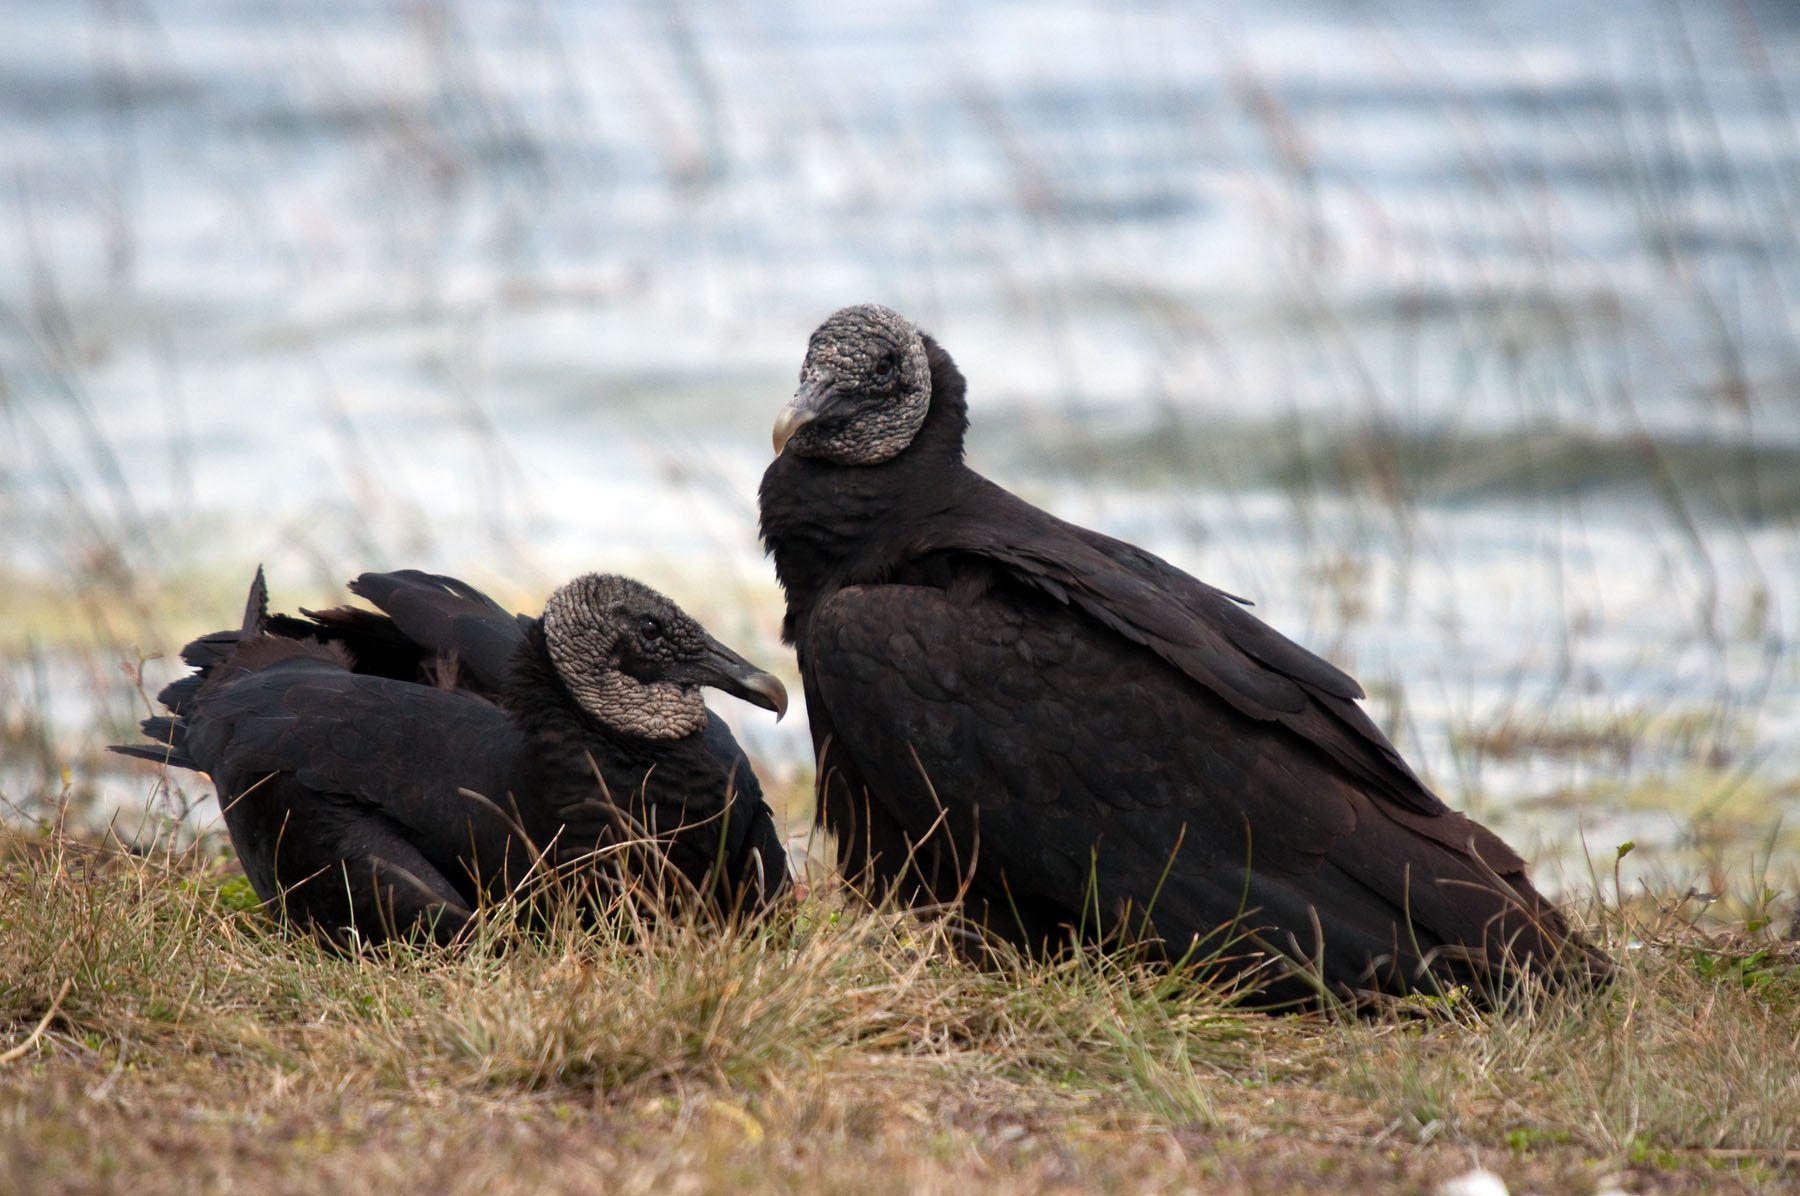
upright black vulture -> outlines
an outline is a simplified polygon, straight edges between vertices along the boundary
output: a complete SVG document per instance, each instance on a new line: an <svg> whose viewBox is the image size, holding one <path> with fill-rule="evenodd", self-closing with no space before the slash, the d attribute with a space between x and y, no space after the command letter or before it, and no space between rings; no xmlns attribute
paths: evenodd
<svg viewBox="0 0 1800 1196"><path fill-rule="evenodd" d="M965 382L948 354L901 315L864 304L834 313L811 337L797 393L774 425L775 458L760 485L761 529L788 602L783 634L798 653L817 760L820 819L836 836L841 867L917 904L961 901L965 917L988 932L1027 946L1126 938L1179 957L1196 943L1273 1002L1311 998L1323 989L1352 1001L1455 983L1495 996L1517 964L1557 979L1601 973L1605 965L1526 879L1523 861L1497 837L1430 793L1360 706L1357 682L1256 619L1233 598L1137 547L1056 519L964 465Z"/></svg>
<svg viewBox="0 0 1800 1196"><path fill-rule="evenodd" d="M511 613L457 579L411 571L365 574L349 584L385 613L349 607L297 616L269 613L262 570L257 571L241 628L200 637L182 652L197 671L168 685L158 698L172 715L147 719L142 728L157 743L113 750L211 774L234 846L257 895L337 942L426 933L446 943L465 925L479 901L506 893L530 875L572 871L591 879L616 879L626 871L653 884L691 885L725 911L763 907L787 882L785 850L759 786L725 722L705 707L698 688L710 685L781 714L787 702L781 683L717 641L666 597L629 578L586 574L553 592L541 620Z"/></svg>

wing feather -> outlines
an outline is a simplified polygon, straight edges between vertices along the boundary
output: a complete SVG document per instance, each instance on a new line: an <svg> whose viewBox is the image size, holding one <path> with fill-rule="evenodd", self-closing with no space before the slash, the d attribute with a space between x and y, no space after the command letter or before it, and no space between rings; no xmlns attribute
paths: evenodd
<svg viewBox="0 0 1800 1196"><path fill-rule="evenodd" d="M1421 781L1358 703L1364 694L1356 680L1254 617L1236 597L1201 581L1143 549L1060 520L983 481L978 501L967 502L932 531L937 551L970 553L1001 565L1020 582L1053 597L1131 643L1144 646L1251 720L1277 723L1330 756L1344 770L1399 805L1432 815L1448 809Z"/></svg>
<svg viewBox="0 0 1800 1196"><path fill-rule="evenodd" d="M1511 898L1488 879L1493 873L1523 881L1521 861L1493 836L1458 814L1431 815L1370 797L1323 752L1276 732L1144 645L1104 633L1046 593L993 589L966 600L926 585L848 586L821 603L809 626L805 666L851 775L882 778L872 799L914 845L936 835L964 872L978 855L982 873L970 895L996 906L1010 900L1060 908L1066 921L1079 921L1089 889L1106 919L1151 906L1157 933L1178 946L1230 924L1251 932L1319 923L1332 946L1331 975L1342 985L1357 987L1379 970L1420 965L1419 953L1447 943L1481 943L1487 921L1505 922ZM1030 668L1019 660L1022 642L1034 648ZM1283 949L1318 951L1298 938ZM1548 913L1532 893L1531 916Z"/></svg>

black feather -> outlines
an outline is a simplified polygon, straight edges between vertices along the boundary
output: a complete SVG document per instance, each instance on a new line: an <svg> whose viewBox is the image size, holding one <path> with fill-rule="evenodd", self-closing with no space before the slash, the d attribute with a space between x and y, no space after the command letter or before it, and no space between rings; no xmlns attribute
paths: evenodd
<svg viewBox="0 0 1800 1196"><path fill-rule="evenodd" d="M874 465L839 459L797 433L764 474L760 526L788 600L784 631L798 653L819 767L819 815L836 835L843 869L921 905L964 897L964 915L987 931L1026 945L1150 935L1174 956L1196 943L1236 942L1228 966L1278 1000L1309 998L1322 985L1350 999L1457 983L1498 995L1521 966L1555 979L1597 977L1607 967L1528 881L1522 860L1493 834L1442 804L1363 711L1356 681L1258 620L1236 599L1143 550L1053 517L973 472L963 463L964 381L948 354L924 336L931 376L930 412L905 450ZM831 382L848 396L858 384L837 371ZM814 334L814 352L839 317ZM867 416L868 399L842 401Z"/></svg>
<svg viewBox="0 0 1800 1196"><path fill-rule="evenodd" d="M786 883L785 847L753 774L724 721L711 714L703 729L680 739L647 741L614 730L579 707L549 659L539 621L511 614L461 581L414 571L362 575L351 587L383 608L381 613L350 607L299 616L270 614L260 569L240 628L197 638L182 654L198 671L167 686L160 698L172 713L141 724L151 743L114 747L123 754L211 774L235 849L258 896L338 942L423 934L448 942L483 903L509 892L534 869L573 868L609 881L628 865L647 867L727 909L763 907ZM636 828L654 831L660 840L653 859L639 851L598 868L595 854Z"/></svg>

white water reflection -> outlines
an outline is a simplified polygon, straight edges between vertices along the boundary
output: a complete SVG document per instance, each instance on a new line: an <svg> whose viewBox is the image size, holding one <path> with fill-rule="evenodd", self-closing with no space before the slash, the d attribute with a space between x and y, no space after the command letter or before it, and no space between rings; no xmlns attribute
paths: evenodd
<svg viewBox="0 0 1800 1196"><path fill-rule="evenodd" d="M628 568L673 591L719 629L773 657L774 585L754 539L754 486L809 329L836 305L882 300L939 332L972 380L978 464L1061 512L1148 543L1355 669L1412 754L1450 794L1507 806L1593 781L1738 766L1778 784L1800 774L1795 523L1800 506L1800 138L1792 119L1800 27L1783 5L1617 4L1004 4L236 3L178 0L96 6L0 2L0 547L9 574L79 588L110 569L216 578L194 609L229 618L253 564L266 560L275 584L316 589L366 567L430 565L532 598L583 568ZM1484 757L1459 744L1507 719L1585 725L1643 715L1716 726L1716 744L1674 733L1665 754ZM802 719L773 734L746 710L746 736L787 768L803 764ZM1326 467L1360 437L1375 447L1347 489ZM1520 465L1559 436L1579 451ZM1432 472L1441 445L1477 446Z"/></svg>

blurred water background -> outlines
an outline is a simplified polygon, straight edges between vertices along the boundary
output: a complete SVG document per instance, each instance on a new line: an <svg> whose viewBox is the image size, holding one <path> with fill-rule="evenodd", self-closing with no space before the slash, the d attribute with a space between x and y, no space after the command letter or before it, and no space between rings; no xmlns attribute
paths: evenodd
<svg viewBox="0 0 1800 1196"><path fill-rule="evenodd" d="M1265 618L1361 677L1375 713L1438 788L1531 852L1548 887L1588 888L1629 839L1631 878L1703 889L1728 873L1792 882L1800 797L1800 129L1800 8L1763 2L1467 3L705 3L2 0L0 20L0 791L13 818L60 803L208 818L97 751L144 712L132 667L154 693L187 635L234 621L258 561L282 604L333 602L356 571L414 565L458 573L523 607L579 570L623 569L669 591L730 642L794 675L776 636L780 597L756 539L754 491L811 327L840 304L879 300L936 333L970 377L975 466L1060 514L1137 541L1256 604ZM800 792L810 765L804 723L727 710L783 790Z"/></svg>

